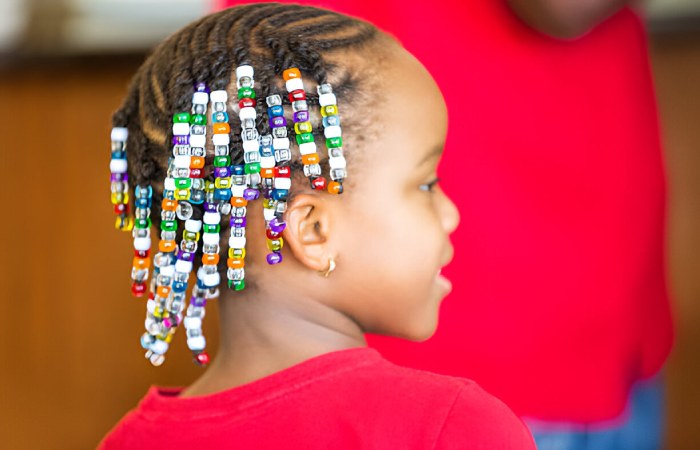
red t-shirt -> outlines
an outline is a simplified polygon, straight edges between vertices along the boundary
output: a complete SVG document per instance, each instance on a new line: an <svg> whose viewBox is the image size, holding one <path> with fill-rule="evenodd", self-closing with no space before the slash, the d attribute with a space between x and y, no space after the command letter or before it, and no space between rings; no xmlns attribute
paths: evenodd
<svg viewBox="0 0 700 450"><path fill-rule="evenodd" d="M131 411L110 433L99 446L101 450L122 449L138 450L221 449L430 449L536 450L526 427L503 403L486 393L470 380L447 377L397 366L383 359L375 349L360 348L335 352L320 356L246 385L211 395L187 398L178 398L179 389L151 389L135 410Z"/></svg>
<svg viewBox="0 0 700 450"><path fill-rule="evenodd" d="M632 382L656 373L671 350L672 330L665 278L664 245L665 183L656 110L644 28L634 12L626 8L579 40L564 43L537 33L520 22L501 0L447 0L439 3L390 0L309 0L292 2L312 4L363 17L395 35L427 67L443 91L449 110L449 132L441 170L444 188L458 206L463 220L453 237L456 252L453 263L443 272L455 283L452 294L444 302L437 334L426 343L414 344L388 338L371 338L369 342L395 363L473 379L520 414L550 420L596 421L614 417L622 411Z"/></svg>

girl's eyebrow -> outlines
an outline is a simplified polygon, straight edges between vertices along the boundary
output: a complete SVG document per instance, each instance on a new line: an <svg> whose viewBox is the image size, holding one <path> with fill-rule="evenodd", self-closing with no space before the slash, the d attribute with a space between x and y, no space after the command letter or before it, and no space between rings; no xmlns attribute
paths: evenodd
<svg viewBox="0 0 700 450"><path fill-rule="evenodd" d="M444 146L444 145L445 144L441 143L433 147L433 149L424 156L422 160L418 163L417 167L421 166L427 162L432 160L433 158L438 157L442 154Z"/></svg>

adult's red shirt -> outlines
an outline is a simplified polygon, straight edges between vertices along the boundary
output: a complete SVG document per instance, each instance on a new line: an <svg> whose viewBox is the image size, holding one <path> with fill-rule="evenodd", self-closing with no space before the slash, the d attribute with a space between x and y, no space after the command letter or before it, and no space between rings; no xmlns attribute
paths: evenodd
<svg viewBox="0 0 700 450"><path fill-rule="evenodd" d="M444 273L455 283L453 293L443 303L438 333L425 343L410 343L388 338L371 337L369 342L395 363L473 379L511 406L518 414L548 420L597 421L617 416L623 409L632 382L656 373L671 350L672 326L665 279L664 246L665 179L645 31L636 13L626 8L580 39L565 43L540 34L520 22L501 0L451 0L436 2L310 0L297 2L317 5L365 18L398 37L407 49L423 62L443 90L449 112L449 134L441 168L443 186L461 211L462 223L453 236L456 256ZM228 5L244 3L228 0Z"/></svg>

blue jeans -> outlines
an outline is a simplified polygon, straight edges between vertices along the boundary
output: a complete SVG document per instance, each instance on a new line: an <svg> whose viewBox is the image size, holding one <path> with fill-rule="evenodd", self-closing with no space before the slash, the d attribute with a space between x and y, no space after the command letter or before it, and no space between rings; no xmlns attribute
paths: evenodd
<svg viewBox="0 0 700 450"><path fill-rule="evenodd" d="M652 379L638 383L632 390L627 407L627 420L622 424L608 428L601 428L600 424L575 424L544 422L525 419L532 432L539 450L658 450L663 447L664 389L662 379L658 376Z"/></svg>

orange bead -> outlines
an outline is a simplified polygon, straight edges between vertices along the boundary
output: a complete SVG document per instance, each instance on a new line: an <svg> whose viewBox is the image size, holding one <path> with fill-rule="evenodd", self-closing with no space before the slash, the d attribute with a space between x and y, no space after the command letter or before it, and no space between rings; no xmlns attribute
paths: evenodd
<svg viewBox="0 0 700 450"><path fill-rule="evenodd" d="M283 73L283 78L286 82L290 79L297 78L301 78L301 76L300 71L296 68L292 68L285 70Z"/></svg>
<svg viewBox="0 0 700 450"><path fill-rule="evenodd" d="M230 125L226 122L223 122L219 123L214 123L213 126L213 134L226 134L230 133Z"/></svg>
<svg viewBox="0 0 700 450"><path fill-rule="evenodd" d="M204 168L205 161L204 157L193 156L191 159L190 164L190 168L200 168L198 169Z"/></svg>
<svg viewBox="0 0 700 450"><path fill-rule="evenodd" d="M207 265L214 265L218 264L220 259L220 255L218 254L203 254L202 257L202 264Z"/></svg>
<svg viewBox="0 0 700 450"><path fill-rule="evenodd" d="M163 210L172 211L176 211L177 207L177 201L172 199L166 199L168 198L162 200L162 208Z"/></svg>
<svg viewBox="0 0 700 450"><path fill-rule="evenodd" d="M328 192L332 194L339 194L341 191L342 185L335 181L333 181L328 184Z"/></svg>
<svg viewBox="0 0 700 450"><path fill-rule="evenodd" d="M240 197L232 197L230 201L231 205L235 207L243 207L247 206L248 202L249 201L244 198Z"/></svg>
<svg viewBox="0 0 700 450"><path fill-rule="evenodd" d="M318 153L312 153L310 154L302 155L302 161L304 165L318 164L320 160L319 157Z"/></svg>
<svg viewBox="0 0 700 450"><path fill-rule="evenodd" d="M263 178L273 178L275 174L275 172L274 168L262 168L260 172L260 176Z"/></svg>
<svg viewBox="0 0 700 450"><path fill-rule="evenodd" d="M235 269L242 268L246 265L245 264L243 259L229 259L228 258L227 263L228 268Z"/></svg>
<svg viewBox="0 0 700 450"><path fill-rule="evenodd" d="M148 258L144 258L134 257L133 260L132 264L134 268L139 269L145 269L150 267L151 265L151 260Z"/></svg>
<svg viewBox="0 0 700 450"><path fill-rule="evenodd" d="M159 286L157 289L157 295L161 297L165 298L169 295L170 291L170 287L166 286Z"/></svg>
<svg viewBox="0 0 700 450"><path fill-rule="evenodd" d="M159 250L164 253L168 253L172 252L177 248L177 244L176 241L172 240L161 240L159 243Z"/></svg>

